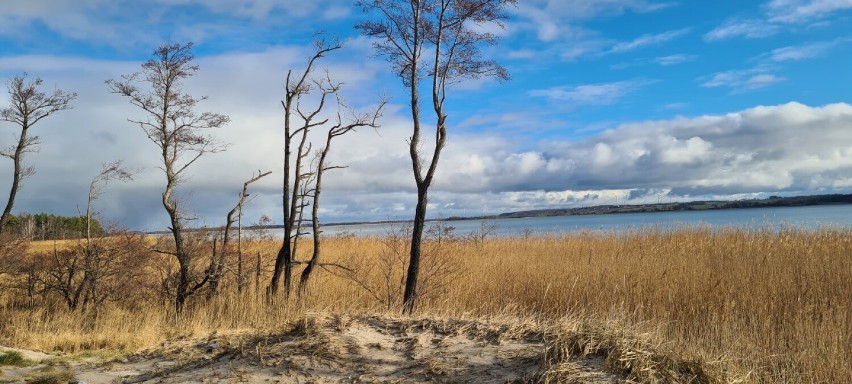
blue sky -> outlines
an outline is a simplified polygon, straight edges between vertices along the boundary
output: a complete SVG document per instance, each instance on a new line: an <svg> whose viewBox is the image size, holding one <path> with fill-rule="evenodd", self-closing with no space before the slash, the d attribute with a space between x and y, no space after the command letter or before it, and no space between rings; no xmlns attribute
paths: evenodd
<svg viewBox="0 0 852 384"><path fill-rule="evenodd" d="M568 206L653 201L663 194L674 200L763 197L768 195L849 192L852 188L852 75L852 0L673 1L633 0L518 0L503 31L487 25L502 37L498 46L483 48L486 55L505 65L513 76L511 82L475 81L459 84L448 99L450 139L431 194L431 217ZM216 133L231 149L202 159L180 189L199 225L219 225L234 202L241 183L259 168L275 172L256 186L256 196L247 213L249 223L264 213L279 222L282 133L280 103L287 69L303 67L315 31L337 34L346 44L321 64L346 85L344 95L356 108L368 108L384 93L391 98L380 130L360 132L340 142L333 153L335 163L350 167L328 178L324 221L337 221L409 218L413 211L415 196L405 140L410 133L404 89L381 58L374 57L369 43L352 26L365 17L350 1L184 0L116 1L110 0L0 1L0 77L8 78L24 72L45 79L45 85L79 93L74 109L45 120L33 129L43 140L42 151L27 158L38 174L26 180L14 212L78 213L90 181L103 162L119 159L142 170L134 182L111 185L99 203L104 217L135 229L160 230L167 224L158 202L162 187L154 146L127 119L141 116L125 100L109 93L103 81L132 72L164 41L195 42L200 73L186 87L195 94L210 97L200 108L230 115L233 123ZM0 145L13 143L15 127L0 121ZM5 193L11 181L11 161L0 167L0 189Z"/></svg>

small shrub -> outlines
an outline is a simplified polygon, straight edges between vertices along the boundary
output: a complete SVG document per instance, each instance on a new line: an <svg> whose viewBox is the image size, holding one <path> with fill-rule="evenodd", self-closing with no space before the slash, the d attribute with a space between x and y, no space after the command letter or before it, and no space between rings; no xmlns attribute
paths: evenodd
<svg viewBox="0 0 852 384"><path fill-rule="evenodd" d="M52 369L34 373L27 376L24 380L26 384L64 384L73 381L75 378L72 372L65 370L52 370Z"/></svg>
<svg viewBox="0 0 852 384"><path fill-rule="evenodd" d="M6 351L4 352L0 352L0 366L6 365L15 366L22 366L29 365L31 362L23 357L22 353L15 351Z"/></svg>

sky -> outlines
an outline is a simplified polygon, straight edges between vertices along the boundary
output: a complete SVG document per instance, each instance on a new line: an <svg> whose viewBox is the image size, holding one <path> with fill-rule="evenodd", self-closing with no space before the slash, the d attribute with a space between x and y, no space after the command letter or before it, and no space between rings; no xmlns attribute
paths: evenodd
<svg viewBox="0 0 852 384"><path fill-rule="evenodd" d="M483 46L483 54L507 67L512 79L506 83L483 78L454 85L447 101L449 139L430 193L429 217L468 216L531 209L705 199L745 199L771 196L852 192L852 0L519 0L502 29L486 25L501 38L496 46ZM253 199L246 207L244 223L256 222L263 213L280 224L283 151L282 100L287 69L301 70L311 53L313 35L320 31L340 37L345 46L319 63L334 79L344 83L342 94L352 108L368 110L384 96L390 99L378 129L363 129L336 142L330 154L333 164L348 167L327 173L320 219L325 222L401 219L413 218L416 195L406 140L412 132L405 88L353 25L370 17L348 0L229 0L0 0L0 79L23 74L44 79L43 89L77 92L74 108L44 119L31 130L42 138L41 150L25 157L37 174L25 180L12 212L84 213L89 184L104 163L118 160L139 171L133 181L110 183L95 206L103 219L136 230L165 230L168 221L160 201L165 182L156 148L130 120L145 117L123 98L110 92L104 81L135 72L161 43L193 41L199 73L185 84L190 94L208 97L197 109L230 115L231 123L214 134L229 150L200 158L178 190L196 226L222 226L245 180L260 169L273 173L250 187ZM19 131L10 123L0 122L0 147L12 146ZM11 186L12 161L0 162L0 194ZM0 109L9 105L5 91L0 97Z"/></svg>

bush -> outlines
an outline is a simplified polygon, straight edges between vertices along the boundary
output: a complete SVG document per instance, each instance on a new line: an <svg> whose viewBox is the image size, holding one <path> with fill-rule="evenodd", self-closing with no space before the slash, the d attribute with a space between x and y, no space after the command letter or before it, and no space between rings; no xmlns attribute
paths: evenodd
<svg viewBox="0 0 852 384"><path fill-rule="evenodd" d="M0 352L0 366L6 365L17 366L22 366L29 365L31 362L23 357L22 353L15 351L6 351L4 352Z"/></svg>

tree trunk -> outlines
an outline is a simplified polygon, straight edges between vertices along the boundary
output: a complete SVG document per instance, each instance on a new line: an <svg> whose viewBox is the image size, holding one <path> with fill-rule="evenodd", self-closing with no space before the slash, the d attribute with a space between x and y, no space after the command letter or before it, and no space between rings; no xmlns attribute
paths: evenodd
<svg viewBox="0 0 852 384"><path fill-rule="evenodd" d="M410 252L410 257L406 277L405 288L403 298L403 313L409 315L413 313L417 294L417 283L419 271L421 255L422 241L425 224L426 211L428 199L428 187L419 184L418 189L418 198L413 225Z"/></svg>
<svg viewBox="0 0 852 384"><path fill-rule="evenodd" d="M2 234L8 221L12 211L16 195L20 187L20 182L23 175L22 160L23 151L26 147L28 127L26 121L22 129L20 139L13 158L14 167L13 180L6 206L0 218L0 234Z"/></svg>
<svg viewBox="0 0 852 384"><path fill-rule="evenodd" d="M167 186L162 199L163 204L169 216L171 225L171 230L175 244L175 256L179 265L179 269L178 284L176 288L175 305L175 309L177 313L181 313L187 298L189 286L189 259L184 246L182 230L182 226L176 204L170 200L173 190L173 177L167 177ZM167 176L173 173L167 164Z"/></svg>

